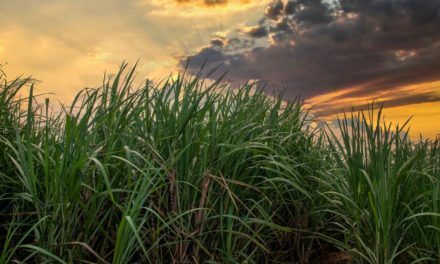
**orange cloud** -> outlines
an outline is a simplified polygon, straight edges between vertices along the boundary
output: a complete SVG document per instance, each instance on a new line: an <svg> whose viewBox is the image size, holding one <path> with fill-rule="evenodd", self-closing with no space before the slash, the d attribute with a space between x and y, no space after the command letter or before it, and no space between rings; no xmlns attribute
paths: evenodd
<svg viewBox="0 0 440 264"><path fill-rule="evenodd" d="M428 82L412 85L401 86L391 91L381 91L372 96L371 95L346 97L347 94L351 94L362 87L355 87L339 90L334 92L313 97L307 100L308 105L312 107L319 117L329 121L334 120L342 111L360 110L368 108L371 104L372 100L375 100L377 107L384 102L384 116L386 121L396 124L404 124L411 116L410 129L410 136L416 140L421 134L424 138L433 138L440 133L440 123L432 120L440 120L440 101L438 100L440 96L440 81Z"/></svg>
<svg viewBox="0 0 440 264"><path fill-rule="evenodd" d="M191 17L200 17L216 15L216 16L223 15L230 15L231 13L242 12L254 8L265 7L270 0L253 1L247 0L150 0L148 3L157 8L148 13L151 15L168 16Z"/></svg>

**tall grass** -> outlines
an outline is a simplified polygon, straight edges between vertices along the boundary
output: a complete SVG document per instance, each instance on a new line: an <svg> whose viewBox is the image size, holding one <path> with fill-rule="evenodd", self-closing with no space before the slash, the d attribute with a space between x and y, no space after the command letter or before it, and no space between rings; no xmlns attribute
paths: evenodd
<svg viewBox="0 0 440 264"><path fill-rule="evenodd" d="M331 171L325 171L322 178L328 190L322 193L330 203L327 210L334 215L333 225L343 234L342 247L351 252L358 261L364 263L406 263L411 259L418 262L429 261L436 262L440 260L438 253L439 244L437 239L439 230L437 223L439 215L438 201L438 154L437 150L438 140L421 142L417 144L412 143L408 136L407 124L393 126L382 119L382 108L376 111L372 108L367 112L352 113L350 117L345 116L339 120L340 140L333 133L328 142L336 165Z"/></svg>
<svg viewBox="0 0 440 264"><path fill-rule="evenodd" d="M440 262L440 174L440 140L411 142L404 128L381 125L381 114L371 111L340 120L341 137L330 134L320 126L312 128L316 121L305 111L301 100L283 101L281 96L274 98L268 96L255 84L247 84L238 89L231 89L219 82L207 83L198 76L187 76L183 73L156 85L148 81L136 88L133 83L134 68L128 69L125 63L113 78L105 78L101 88L82 90L74 99L71 105L56 115L49 101L34 95L33 80L20 78L9 82L2 73L0 93L0 242L0 263L18 262L29 263L57 262L72 263L303 263L334 261L339 257L355 263L398 263L402 261ZM22 100L18 95L25 88L30 88L29 96Z"/></svg>

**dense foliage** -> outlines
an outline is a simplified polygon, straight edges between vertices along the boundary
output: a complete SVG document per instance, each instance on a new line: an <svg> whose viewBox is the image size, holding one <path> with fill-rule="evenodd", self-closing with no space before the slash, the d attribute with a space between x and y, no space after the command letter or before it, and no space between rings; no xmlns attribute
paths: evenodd
<svg viewBox="0 0 440 264"><path fill-rule="evenodd" d="M233 90L217 82L209 84L199 77L187 77L182 74L157 85L147 81L140 87L133 87L133 70L124 65L114 78L106 78L101 88L82 90L68 107L62 107L62 111L52 111L49 101L34 95L33 80L20 78L10 81L1 73L0 105L0 263L284 263L336 263L341 262L364 263L439 263L440 257L440 140L410 141L406 128L383 123L380 110L363 112L341 118L336 132L327 129L307 114L300 99L288 102L268 96L253 83ZM18 96L28 89L29 96Z"/></svg>

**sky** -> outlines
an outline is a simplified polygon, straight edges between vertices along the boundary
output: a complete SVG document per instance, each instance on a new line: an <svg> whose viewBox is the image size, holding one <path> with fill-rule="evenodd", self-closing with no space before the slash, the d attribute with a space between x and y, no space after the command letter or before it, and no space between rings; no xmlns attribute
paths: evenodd
<svg viewBox="0 0 440 264"><path fill-rule="evenodd" d="M206 72L219 66L218 77L225 72L233 85L238 85L250 80L264 80L269 93L282 93L286 100L299 96L306 99L316 115L330 121L343 110L364 109L373 101L384 104L386 121L402 123L412 115L411 136L435 137L440 131L440 0L191 0L38 0L0 0L0 63L10 79L21 74L32 76L40 81L37 88L40 93L53 93L57 101L68 102L82 88L100 86L104 72L114 73L124 60L132 64L139 60L137 78L161 79L182 70L188 64L189 73L197 73L204 63Z"/></svg>

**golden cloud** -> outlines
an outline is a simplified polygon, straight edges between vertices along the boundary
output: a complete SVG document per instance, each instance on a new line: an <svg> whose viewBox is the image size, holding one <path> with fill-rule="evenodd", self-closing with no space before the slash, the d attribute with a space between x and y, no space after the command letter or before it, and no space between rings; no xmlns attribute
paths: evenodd
<svg viewBox="0 0 440 264"><path fill-rule="evenodd" d="M148 14L169 16L192 17L196 17L216 15L227 15L236 12L245 11L252 8L266 6L269 0L254 1L248 0L153 0L148 2L156 8Z"/></svg>

